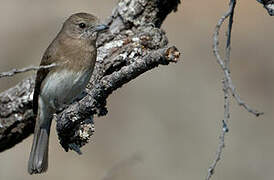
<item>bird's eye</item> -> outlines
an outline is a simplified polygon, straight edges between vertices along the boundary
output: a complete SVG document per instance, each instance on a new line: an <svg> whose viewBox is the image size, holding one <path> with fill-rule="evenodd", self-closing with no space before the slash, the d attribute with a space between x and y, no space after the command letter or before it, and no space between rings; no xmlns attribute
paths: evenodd
<svg viewBox="0 0 274 180"><path fill-rule="evenodd" d="M79 27L83 29L86 28L86 24L85 23L81 23L80 22Z"/></svg>

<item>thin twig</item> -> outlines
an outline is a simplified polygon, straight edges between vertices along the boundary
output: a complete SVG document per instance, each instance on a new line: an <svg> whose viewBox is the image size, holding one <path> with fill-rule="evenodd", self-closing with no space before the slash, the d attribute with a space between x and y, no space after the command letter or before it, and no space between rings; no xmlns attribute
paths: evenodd
<svg viewBox="0 0 274 180"><path fill-rule="evenodd" d="M227 68L225 63L222 59L219 53L219 32L222 25L225 20L232 14L234 14L234 10L236 2L236 0L231 0L230 3L229 10L221 17L216 26L213 37L214 42L213 47L213 51L218 63L224 72L224 75L227 81L229 89L232 95L238 104L238 105L243 107L249 112L256 116L259 116L263 114L264 113L253 109L249 106L242 100L237 92L232 80L229 69ZM227 48L230 48L231 31L229 34L228 32L227 46L228 44ZM232 26L232 22L233 22L232 17L229 23ZM228 30L229 29L231 30L232 27L231 28L229 24ZM228 58L229 60L230 58L230 54ZM235 1L235 5L234 3Z"/></svg>
<svg viewBox="0 0 274 180"><path fill-rule="evenodd" d="M236 0L230 0L229 10L225 13L225 14L219 21L216 27L214 35L214 53L216 57L218 62L222 68L224 72L228 72L228 76L225 75L225 77L223 81L224 103L224 118L222 121L222 129L220 137L220 141L217 150L216 156L212 164L208 170L208 174L207 175L206 180L210 180L212 176L213 175L218 162L221 160L221 156L224 148L225 146L225 136L228 131L229 131L228 126L228 121L230 117L230 108L229 93L230 85L229 87L230 82L228 77L230 77L229 75L230 69L229 65L230 63L231 41L231 33L233 21L234 11L236 3ZM223 61L218 51L219 51L218 46L218 37L220 28L224 21L224 20L230 16L229 20L227 36L226 50L226 54L225 61Z"/></svg>
<svg viewBox="0 0 274 180"><path fill-rule="evenodd" d="M40 69L44 69L51 68L56 66L58 65L54 63L49 65L43 66L32 66L19 69L13 69L7 72L4 72L0 73L0 78L6 77L10 77L16 75L14 74L22 73L30 71L34 71L34 70L36 71Z"/></svg>
<svg viewBox="0 0 274 180"><path fill-rule="evenodd" d="M210 180L215 171L217 164L221 159L221 157L223 150L225 146L225 136L228 131L229 131L228 126L228 121L230 117L229 108L229 93L228 89L227 82L226 83L224 79L223 81L223 85L224 97L224 118L222 122L222 129L220 137L219 136L220 141L217 149L216 156L212 164L208 170L208 174L207 175L206 180Z"/></svg>
<svg viewBox="0 0 274 180"><path fill-rule="evenodd" d="M250 107L242 100L237 92L235 87L232 82L232 79L230 73L230 63L231 41L231 35L232 27L233 23L234 11L236 4L236 0L230 0L229 8L227 12L221 17L216 26L213 37L214 42L213 47L213 51L218 63L222 69L224 73L223 87L224 95L224 118L222 121L222 131L220 137L220 141L217 150L216 157L208 170L208 174L207 175L206 180L210 180L212 176L213 175L218 162L220 161L223 150L225 146L225 136L228 131L229 131L228 126L228 121L230 117L230 112L229 107L230 103L229 98L229 91L236 101L237 101L238 105L243 107L249 112L257 116L264 114L255 110ZM229 17L226 46L226 53L225 60L222 59L220 54L219 53L219 35L220 29L223 24L223 22Z"/></svg>

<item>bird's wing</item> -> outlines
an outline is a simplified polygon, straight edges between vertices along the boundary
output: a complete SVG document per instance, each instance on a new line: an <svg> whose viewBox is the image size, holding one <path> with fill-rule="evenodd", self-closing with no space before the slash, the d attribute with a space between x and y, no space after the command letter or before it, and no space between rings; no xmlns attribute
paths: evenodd
<svg viewBox="0 0 274 180"><path fill-rule="evenodd" d="M33 112L36 116L37 115L38 109L38 100L41 88L41 84L48 74L50 70L50 68L45 68L47 69L39 69L36 75L35 85L33 99ZM54 55L52 54L51 47L49 47L44 54L40 64L40 66L44 66L52 64L54 61Z"/></svg>

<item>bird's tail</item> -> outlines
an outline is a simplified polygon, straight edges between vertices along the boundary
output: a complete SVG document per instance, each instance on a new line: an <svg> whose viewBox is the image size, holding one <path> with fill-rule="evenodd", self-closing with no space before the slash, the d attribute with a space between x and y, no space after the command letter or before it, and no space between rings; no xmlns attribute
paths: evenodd
<svg viewBox="0 0 274 180"><path fill-rule="evenodd" d="M51 112L47 111L40 112L40 108L39 106L38 115L36 121L34 133L34 137L32 147L30 154L28 165L28 170L29 174L35 174L42 173L46 171L48 167L48 146L49 142L50 128L52 119L52 115Z"/></svg>

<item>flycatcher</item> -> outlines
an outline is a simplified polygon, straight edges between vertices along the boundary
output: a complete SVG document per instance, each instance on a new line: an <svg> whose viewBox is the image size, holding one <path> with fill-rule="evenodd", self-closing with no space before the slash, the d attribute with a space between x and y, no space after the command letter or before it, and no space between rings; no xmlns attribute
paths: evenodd
<svg viewBox="0 0 274 180"><path fill-rule="evenodd" d="M36 120L33 143L28 164L28 172L31 174L35 174L45 172L48 166L48 148L51 122L54 113L65 105L72 103L84 90L92 74L97 56L96 43L98 32L108 29L107 25L100 24L98 19L93 15L86 13L78 13L70 16L64 23L62 28L56 37L46 50L41 61L41 66L53 64L57 65L49 69L41 69L37 72L33 101L33 111L36 116Z"/></svg>

